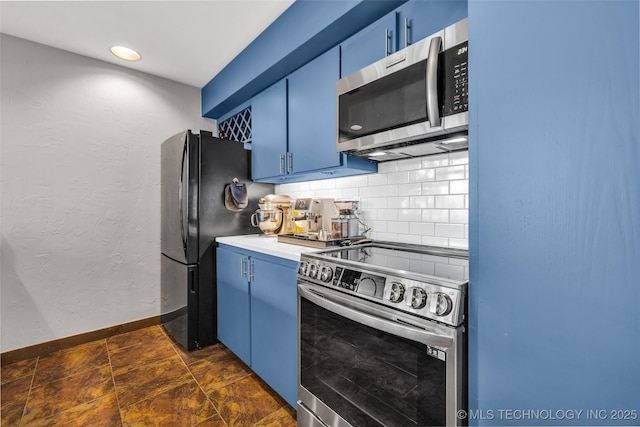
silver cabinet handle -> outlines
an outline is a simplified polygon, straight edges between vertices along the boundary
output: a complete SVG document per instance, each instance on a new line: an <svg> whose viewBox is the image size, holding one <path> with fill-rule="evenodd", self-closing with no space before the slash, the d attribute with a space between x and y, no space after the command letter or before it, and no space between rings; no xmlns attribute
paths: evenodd
<svg viewBox="0 0 640 427"><path fill-rule="evenodd" d="M385 57L389 55L391 53L390 46L391 34L388 28L385 28Z"/></svg>
<svg viewBox="0 0 640 427"><path fill-rule="evenodd" d="M427 60L426 79L427 111L431 128L432 127L437 127L441 125L438 102L438 78L437 74L438 68L438 55L441 49L442 39L440 36L431 38Z"/></svg>
<svg viewBox="0 0 640 427"><path fill-rule="evenodd" d="M248 277L248 263L246 264L244 263L249 260L241 256L240 262L241 264L240 268L241 268L240 276L243 277ZM245 264L246 266L247 264L247 269L245 269Z"/></svg>
<svg viewBox="0 0 640 427"><path fill-rule="evenodd" d="M280 156L280 174L283 174L285 172L284 165L285 156L286 155L282 154Z"/></svg>
<svg viewBox="0 0 640 427"><path fill-rule="evenodd" d="M248 260L248 264L247 262L248 268L248 276L249 282L252 282L253 284L254 278L254 273L253 275L254 265L253 260Z"/></svg>
<svg viewBox="0 0 640 427"><path fill-rule="evenodd" d="M410 44L409 39L409 31L411 27L410 21L408 17L405 17L404 22L404 37L405 41L404 46L405 48Z"/></svg>
<svg viewBox="0 0 640 427"><path fill-rule="evenodd" d="M292 172L293 170L292 158L292 154L291 152L287 152L287 172Z"/></svg>

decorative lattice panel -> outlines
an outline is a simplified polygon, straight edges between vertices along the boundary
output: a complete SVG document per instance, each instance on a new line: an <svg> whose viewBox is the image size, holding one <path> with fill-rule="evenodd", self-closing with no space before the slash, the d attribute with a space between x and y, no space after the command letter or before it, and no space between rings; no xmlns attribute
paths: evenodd
<svg viewBox="0 0 640 427"><path fill-rule="evenodd" d="M233 140L245 143L250 143L252 138L251 127L251 107L247 107L247 108L218 124L218 130L220 138Z"/></svg>

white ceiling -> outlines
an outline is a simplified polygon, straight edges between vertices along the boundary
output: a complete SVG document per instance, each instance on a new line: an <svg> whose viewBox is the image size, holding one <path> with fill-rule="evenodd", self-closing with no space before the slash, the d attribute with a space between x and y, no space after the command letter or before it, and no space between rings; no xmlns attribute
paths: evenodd
<svg viewBox="0 0 640 427"><path fill-rule="evenodd" d="M294 0L211 0L207 1L0 1L0 32L159 76L201 88L210 80L280 15ZM122 45L135 49L143 56L138 62L127 62L112 55L108 49L113 45Z"/></svg>

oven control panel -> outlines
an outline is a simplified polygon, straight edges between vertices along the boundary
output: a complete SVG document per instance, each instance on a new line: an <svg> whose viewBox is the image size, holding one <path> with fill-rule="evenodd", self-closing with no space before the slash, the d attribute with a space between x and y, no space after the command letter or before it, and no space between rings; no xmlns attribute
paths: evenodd
<svg viewBox="0 0 640 427"><path fill-rule="evenodd" d="M464 320L463 304L465 303L464 294L461 290L454 287L450 287L435 278L433 282L413 280L405 277L379 274L364 270L350 268L337 263L303 259L299 265L298 278L349 293L401 311L454 326L460 325Z"/></svg>

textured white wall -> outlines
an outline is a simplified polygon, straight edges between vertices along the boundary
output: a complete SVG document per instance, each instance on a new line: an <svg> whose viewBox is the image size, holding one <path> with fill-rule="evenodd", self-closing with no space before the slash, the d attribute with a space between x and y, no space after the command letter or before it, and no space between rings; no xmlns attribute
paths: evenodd
<svg viewBox="0 0 640 427"><path fill-rule="evenodd" d="M1 34L1 247L1 351L6 351L157 315L160 311L160 187L160 144L164 139L185 129L215 129L215 122L201 118L199 89Z"/></svg>

